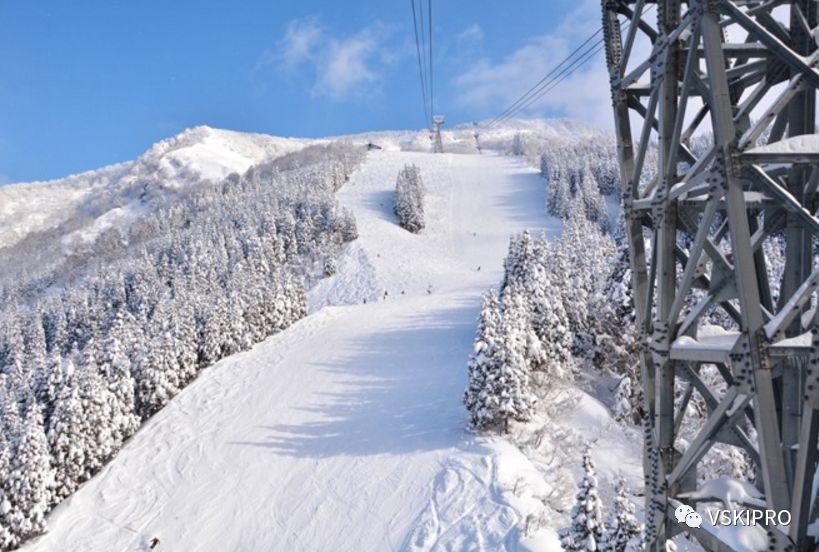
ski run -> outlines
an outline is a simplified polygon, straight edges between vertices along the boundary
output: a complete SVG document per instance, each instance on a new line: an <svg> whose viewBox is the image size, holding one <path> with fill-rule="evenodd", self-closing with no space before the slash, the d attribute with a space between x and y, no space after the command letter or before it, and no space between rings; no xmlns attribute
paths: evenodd
<svg viewBox="0 0 819 552"><path fill-rule="evenodd" d="M548 460L529 457L507 441L471 432L461 400L482 292L500 283L510 235L525 229L555 237L560 231L560 221L546 214L544 185L536 170L515 157L374 151L338 193L339 201L354 212L360 237L346 246L336 274L319 282L309 293L310 315L286 330L207 369L140 429L109 464L52 512L46 533L23 546L26 551L146 550L152 545L162 550L560 550L556 529L565 524L565 514L544 509L548 472L567 471L569 492L581 474L582 447L576 444L572 466L550 466ZM609 442L607 457L594 458L601 477L623 476L639 487L639 437L612 431L608 410L590 396L578 391L558 431L578 431ZM426 188L424 230L416 236L398 226L393 208L396 175L408 163L418 166ZM554 516L532 527L533 518Z"/></svg>

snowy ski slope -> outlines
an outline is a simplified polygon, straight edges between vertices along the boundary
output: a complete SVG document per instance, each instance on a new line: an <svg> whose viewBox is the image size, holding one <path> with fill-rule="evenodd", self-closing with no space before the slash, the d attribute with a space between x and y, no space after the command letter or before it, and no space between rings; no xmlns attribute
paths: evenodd
<svg viewBox="0 0 819 552"><path fill-rule="evenodd" d="M143 427L111 463L52 514L48 534L28 544L26 550L143 550L154 537L160 540L159 550L351 550L505 549L517 542L518 512L503 501L496 484L498 447L466 430L465 412L460 403L481 291L498 283L509 235L526 227L558 232L560 223L545 216L543 185L534 170L508 157L375 151L340 193L340 200L355 211L361 236L347 251L338 274L313 290L311 301L316 312L292 328L210 368ZM398 170L408 161L418 164L428 189L427 228L417 237L397 227L392 212L392 192Z"/></svg>
<svg viewBox="0 0 819 552"><path fill-rule="evenodd" d="M523 159L478 153L436 155L387 149L370 153L367 161L337 195L354 212L361 236L346 248L335 276L323 280L310 292L310 316L279 335L210 368L145 425L106 468L50 514L47 534L24 545L25 550L411 550L560 550L555 531L565 523L566 499L580 474L578 460L588 439L610 452L595 458L601 482L624 477L637 489L641 479L638 432L623 432L597 398L571 385L552 399L571 405L558 418L536 421L548 442L544 448L473 434L466 429L466 412L460 404L482 291L499 284L509 236L523 229L557 235L561 222L546 215L544 182ZM400 228L392 211L396 175L406 162L418 164L428 191L425 201L426 228L417 236ZM169 150L199 146L213 135L208 128L186 145L182 135L168 141ZM187 159L179 171L202 171ZM505 139L515 134L498 130L499 151ZM561 449L561 460L555 465L554 448ZM108 222L101 216L93 226Z"/></svg>

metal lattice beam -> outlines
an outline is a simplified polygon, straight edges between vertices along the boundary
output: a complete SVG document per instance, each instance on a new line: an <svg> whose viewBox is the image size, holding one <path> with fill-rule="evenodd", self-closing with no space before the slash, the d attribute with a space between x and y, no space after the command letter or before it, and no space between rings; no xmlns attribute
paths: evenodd
<svg viewBox="0 0 819 552"><path fill-rule="evenodd" d="M701 494L697 466L716 444L739 447L756 466L756 484L770 509L790 511L793 520L789 527L767 527L771 550L815 551L817 544L806 530L819 514L810 494L817 473L819 417L819 310L817 306L819 233L817 190L819 183L819 139L803 139L815 133L819 56L815 39L819 17L819 0L603 0L603 24L623 190L645 402L646 521L649 550L665 550L664 542L685 529L708 550L733 550L730 540L709 528L690 529L672 519L675 506ZM696 392L709 408L691 442L679 441L686 406ZM771 282L764 242L775 239L785 243L785 264L781 278ZM703 364L716 364L722 377L719 393L699 376ZM724 320L724 331L717 335L701 333L713 320ZM681 406L675 407L675 389L685 387ZM708 144L699 151L691 145L697 135ZM649 19L647 4L657 4Z"/></svg>

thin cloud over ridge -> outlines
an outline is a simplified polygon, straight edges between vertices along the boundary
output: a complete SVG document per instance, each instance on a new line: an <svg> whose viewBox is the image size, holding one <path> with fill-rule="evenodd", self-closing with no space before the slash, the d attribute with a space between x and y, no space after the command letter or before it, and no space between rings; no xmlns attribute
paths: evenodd
<svg viewBox="0 0 819 552"><path fill-rule="evenodd" d="M280 72L291 76L305 70L313 82L309 90L311 95L326 97L337 102L350 99L366 89L369 93L380 88L385 69L395 61L395 56L385 55L383 51L389 51L388 42L392 37L393 29L379 22L367 26L353 34L344 36L332 35L314 16L292 20L287 24L284 34L277 42L276 53L265 52L254 71L271 64Z"/></svg>

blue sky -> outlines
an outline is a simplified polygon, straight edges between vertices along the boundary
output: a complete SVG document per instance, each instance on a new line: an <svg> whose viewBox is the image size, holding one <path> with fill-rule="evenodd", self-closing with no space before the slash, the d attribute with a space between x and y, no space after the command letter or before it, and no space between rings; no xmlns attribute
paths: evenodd
<svg viewBox="0 0 819 552"><path fill-rule="evenodd" d="M378 129L418 128L424 125L409 0L348 2L323 0L277 1L78 1L74 2L10 0L0 3L0 173L0 183L53 178L137 157L154 142L197 124L289 136L322 136ZM563 0L433 1L436 105L453 125L495 115L535 82L599 24L599 2ZM598 59L533 108L530 115L569 116L605 124L608 106L605 77ZM585 99L600 96L604 109L590 109Z"/></svg>

